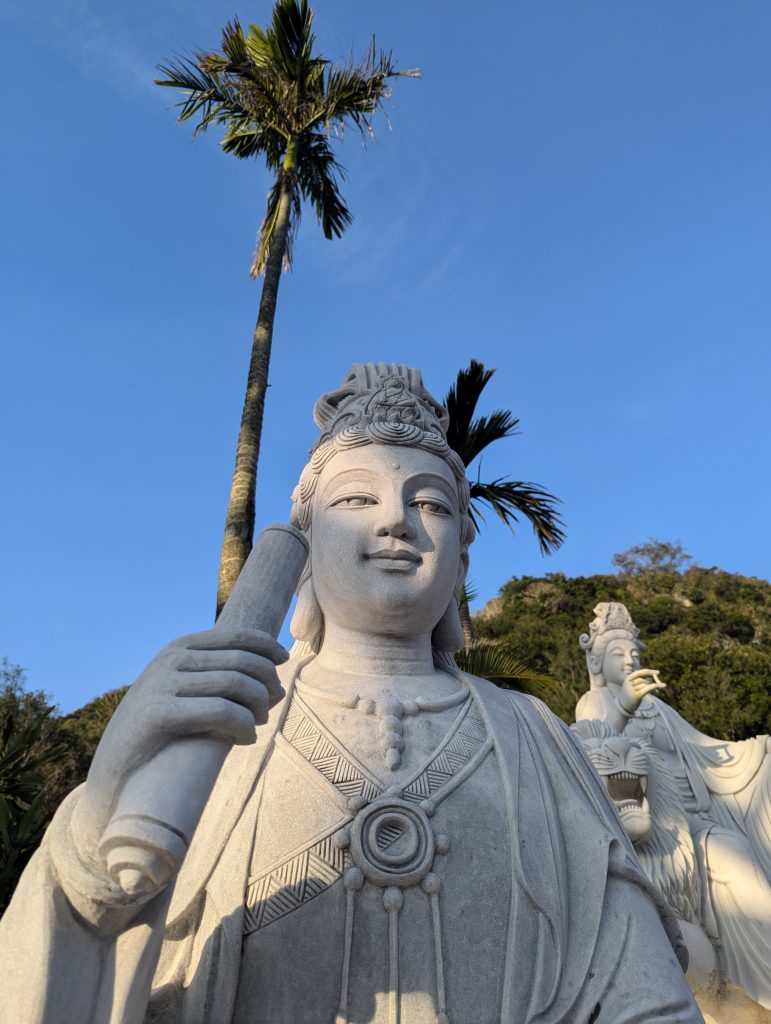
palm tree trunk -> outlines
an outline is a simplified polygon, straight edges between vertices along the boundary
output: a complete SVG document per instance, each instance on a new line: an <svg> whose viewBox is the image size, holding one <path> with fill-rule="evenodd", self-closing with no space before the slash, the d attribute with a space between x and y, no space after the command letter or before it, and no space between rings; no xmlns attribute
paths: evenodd
<svg viewBox="0 0 771 1024"><path fill-rule="evenodd" d="M293 163L288 167L286 159L282 171L281 194L267 260L258 316L254 332L244 405L242 415L220 559L216 614L217 618L229 595L252 548L255 518L255 495L257 470L278 290L285 253L291 206L296 182Z"/></svg>
<svg viewBox="0 0 771 1024"><path fill-rule="evenodd" d="M475 644L475 637L471 619L469 603L464 594L459 606L459 614L464 640L464 652L469 653Z"/></svg>

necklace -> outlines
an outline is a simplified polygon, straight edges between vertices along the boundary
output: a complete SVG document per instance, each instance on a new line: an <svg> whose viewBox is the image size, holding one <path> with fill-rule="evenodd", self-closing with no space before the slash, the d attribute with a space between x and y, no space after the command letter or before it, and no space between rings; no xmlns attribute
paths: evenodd
<svg viewBox="0 0 771 1024"><path fill-rule="evenodd" d="M303 681L298 678L295 685L300 692L324 702L379 718L378 729L387 767L394 771L401 763L401 754L405 746L402 721L405 716L413 717L421 712L436 713L449 709L459 704L469 696L469 687L463 683L455 692L441 698L431 699L421 696L402 701L392 696L378 700L357 693L349 697L342 697L327 690Z"/></svg>

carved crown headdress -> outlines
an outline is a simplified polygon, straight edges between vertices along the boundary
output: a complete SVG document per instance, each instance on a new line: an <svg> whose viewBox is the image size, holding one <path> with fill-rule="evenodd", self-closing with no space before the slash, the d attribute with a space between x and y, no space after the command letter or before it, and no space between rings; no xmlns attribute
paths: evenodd
<svg viewBox="0 0 771 1024"><path fill-rule="evenodd" d="M314 406L313 417L322 434L314 445L312 451L339 434L352 432L354 440L357 431L382 433L380 440L386 443L415 444L426 435L435 435L437 442L446 442L446 431L450 421L447 410L436 401L423 384L420 370L393 363L368 363L353 365L340 387L321 396Z"/></svg>
<svg viewBox="0 0 771 1024"><path fill-rule="evenodd" d="M590 654L596 645L604 647L610 639L625 638L635 641L641 649L644 645L638 640L639 630L635 625L625 605L619 602L600 602L594 609L595 618L590 624L588 634L582 634L579 639L579 643L583 650Z"/></svg>

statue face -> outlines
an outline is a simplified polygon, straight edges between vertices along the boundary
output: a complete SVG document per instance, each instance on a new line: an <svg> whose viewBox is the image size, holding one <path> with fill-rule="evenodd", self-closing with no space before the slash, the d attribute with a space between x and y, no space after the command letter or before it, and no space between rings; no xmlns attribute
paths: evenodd
<svg viewBox="0 0 771 1024"><path fill-rule="evenodd" d="M314 589L325 619L345 627L377 635L413 636L431 631L445 612L459 578L461 546L457 485L451 470L440 456L415 448L373 444L337 453L322 470L314 498L311 538L311 553Z"/></svg>
<svg viewBox="0 0 771 1024"><path fill-rule="evenodd" d="M640 667L640 657L637 645L633 640L621 638L611 640L604 652L602 666L602 674L606 683L621 686L627 676Z"/></svg>

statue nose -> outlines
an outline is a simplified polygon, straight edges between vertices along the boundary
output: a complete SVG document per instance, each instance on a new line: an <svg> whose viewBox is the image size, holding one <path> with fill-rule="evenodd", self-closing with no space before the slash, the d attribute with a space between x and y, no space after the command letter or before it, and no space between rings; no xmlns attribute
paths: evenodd
<svg viewBox="0 0 771 1024"><path fill-rule="evenodd" d="M415 530L409 519L405 505L399 504L385 510L376 529L376 536L390 536L403 539L415 537Z"/></svg>

